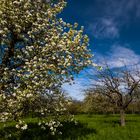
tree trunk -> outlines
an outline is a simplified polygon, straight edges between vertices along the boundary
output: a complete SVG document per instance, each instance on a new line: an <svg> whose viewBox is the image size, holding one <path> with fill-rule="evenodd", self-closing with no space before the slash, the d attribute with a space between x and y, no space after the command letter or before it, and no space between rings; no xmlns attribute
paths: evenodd
<svg viewBox="0 0 140 140"><path fill-rule="evenodd" d="M120 124L121 126L125 126L125 111L126 110L122 109L120 111Z"/></svg>

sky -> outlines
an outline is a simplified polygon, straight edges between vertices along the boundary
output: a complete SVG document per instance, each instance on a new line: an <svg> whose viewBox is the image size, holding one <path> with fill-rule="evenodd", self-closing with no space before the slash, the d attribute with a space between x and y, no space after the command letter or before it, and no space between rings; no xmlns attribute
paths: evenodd
<svg viewBox="0 0 140 140"><path fill-rule="evenodd" d="M125 62L125 65L138 64L140 63L140 0L67 0L67 6L64 10L60 16L62 17L64 21L68 22L73 24L75 22L79 23L79 26L84 26L85 32L89 37L90 41L90 45L89 47L92 51L94 55L93 61L102 66L102 64L105 60L112 68L118 67L122 67ZM87 88L91 81L87 77L87 73L95 72L93 69L86 69L80 73L80 75L75 77L75 83L71 87L69 84L65 84L63 87L66 92L74 99L81 100L84 98L83 91Z"/></svg>

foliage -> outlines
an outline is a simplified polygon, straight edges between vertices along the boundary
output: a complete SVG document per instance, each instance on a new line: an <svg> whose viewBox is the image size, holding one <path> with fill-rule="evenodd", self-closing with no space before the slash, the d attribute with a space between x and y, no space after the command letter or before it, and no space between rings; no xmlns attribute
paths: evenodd
<svg viewBox="0 0 140 140"><path fill-rule="evenodd" d="M75 115L83 112L83 102L82 101L72 100L71 101L69 104L68 103L66 107L69 113Z"/></svg>
<svg viewBox="0 0 140 140"><path fill-rule="evenodd" d="M80 108L82 108L83 112L87 113L88 114L118 114L120 113L118 107L111 103L109 99L105 96L101 94L93 92L95 91L93 90L87 90L85 94L85 98L84 99L81 103L81 105L79 109L77 109L81 114L82 112L80 112ZM132 101L129 105L125 111L128 114L139 114L140 112L140 98L134 98L136 99Z"/></svg>
<svg viewBox="0 0 140 140"><path fill-rule="evenodd" d="M82 107L85 113L96 114L106 114L113 113L117 112L117 108L111 104L107 97L102 95L98 93L94 93L94 91L93 90L89 91L91 90L87 90L85 94L85 96Z"/></svg>
<svg viewBox="0 0 140 140"><path fill-rule="evenodd" d="M87 48L88 44L88 36L83 34L83 27L79 28L77 23L72 25L63 21L62 18L58 18L57 15L62 11L66 4L64 0L53 1L37 0L1 0L0 3L0 113L1 121L15 120L19 123L15 126L20 129L24 129L28 128L27 124L19 119L24 116L28 116L32 111L37 113L39 118L45 117L51 115L57 121L51 120L57 123L59 116L65 112L65 108L64 106L68 101L65 100L61 91L61 85L65 82L69 82L73 79L73 75L78 73L85 67L91 64L91 58L92 56Z"/></svg>

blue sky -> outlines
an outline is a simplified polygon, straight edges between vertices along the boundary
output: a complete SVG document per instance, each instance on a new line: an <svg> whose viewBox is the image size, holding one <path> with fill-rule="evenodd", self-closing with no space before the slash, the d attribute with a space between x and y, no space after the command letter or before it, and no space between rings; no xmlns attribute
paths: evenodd
<svg viewBox="0 0 140 140"><path fill-rule="evenodd" d="M68 0L67 6L61 15L64 21L72 23L77 22L81 26L85 26L85 33L89 36L90 40L90 48L93 52L95 56L94 61L100 65L102 65L102 63L105 59L112 67L121 67L124 63L127 65L140 63L140 0ZM64 89L74 98L79 99L83 99L82 90L85 89L89 82L86 75L87 71L91 69L84 71L75 79L75 84L71 86L65 84Z"/></svg>

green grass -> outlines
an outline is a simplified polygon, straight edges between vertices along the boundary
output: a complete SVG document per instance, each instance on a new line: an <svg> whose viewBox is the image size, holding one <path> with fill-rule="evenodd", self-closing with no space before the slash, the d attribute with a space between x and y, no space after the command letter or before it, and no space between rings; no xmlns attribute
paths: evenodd
<svg viewBox="0 0 140 140"><path fill-rule="evenodd" d="M89 128L93 128L96 132L97 133L92 133L86 136L85 139L86 140L140 140L140 115L127 115L126 118L126 125L125 127L121 127L119 124L119 115L80 115L76 116L76 119L83 123L87 123L88 124L87 127Z"/></svg>
<svg viewBox="0 0 140 140"><path fill-rule="evenodd" d="M1 136L3 136L2 134L6 132L8 135L8 133L12 133L13 137L12 138L8 138L8 140L17 140L15 139L24 140L140 140L140 115L127 115L126 118L126 126L124 127L120 127L119 122L119 115L77 115L76 114L75 119L80 122L75 126L75 124L73 123L69 123L63 122L63 127L59 128L61 132L62 130L63 135L61 135L53 136L49 134L49 130L43 131L36 125L37 119L35 119L29 118L24 120L29 123L29 129L21 134L20 135L14 127L15 123L11 122L7 123L7 127L5 128L4 129L2 124L0 124L0 140L4 140L7 139Z"/></svg>

